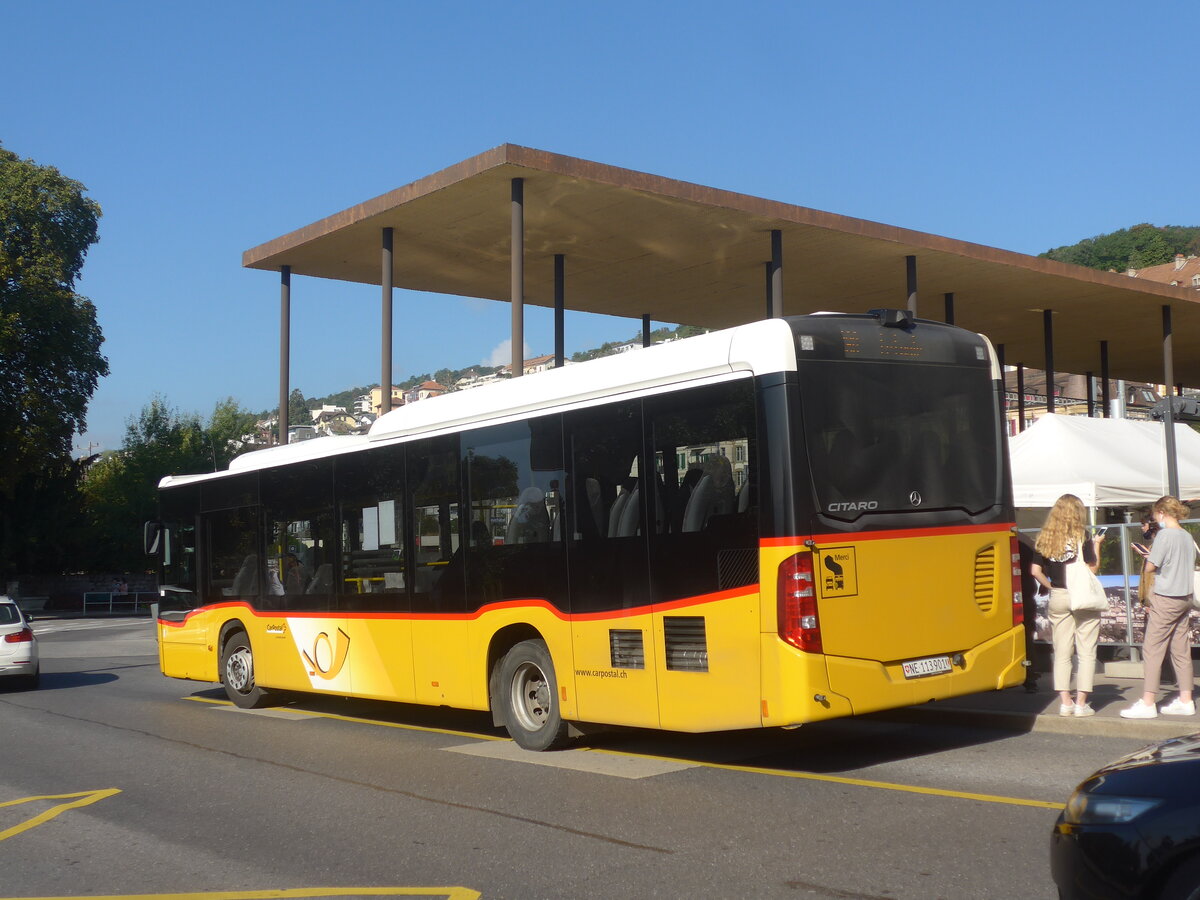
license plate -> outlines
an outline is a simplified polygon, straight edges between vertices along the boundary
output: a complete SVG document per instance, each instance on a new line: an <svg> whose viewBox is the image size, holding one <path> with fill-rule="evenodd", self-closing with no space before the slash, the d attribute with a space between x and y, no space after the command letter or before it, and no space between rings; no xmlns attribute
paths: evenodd
<svg viewBox="0 0 1200 900"><path fill-rule="evenodd" d="M903 673L906 679L918 678L928 676L947 673L951 671L951 664L948 656L941 656L909 661L902 663Z"/></svg>

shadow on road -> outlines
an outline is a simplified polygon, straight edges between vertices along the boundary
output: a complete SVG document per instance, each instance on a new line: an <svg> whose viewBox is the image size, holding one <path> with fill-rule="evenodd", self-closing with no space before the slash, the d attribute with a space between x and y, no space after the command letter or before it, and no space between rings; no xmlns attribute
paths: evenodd
<svg viewBox="0 0 1200 900"><path fill-rule="evenodd" d="M688 762L722 764L824 774L837 773L1015 738L1012 730L894 721L873 715L815 723L792 730L760 729L702 734L689 734L620 727L602 729L577 739L569 747L642 754ZM493 726L488 713L306 694L279 696L279 707L402 727L450 732L481 739L506 736L506 732ZM219 688L193 693L193 697L225 701L225 692Z"/></svg>

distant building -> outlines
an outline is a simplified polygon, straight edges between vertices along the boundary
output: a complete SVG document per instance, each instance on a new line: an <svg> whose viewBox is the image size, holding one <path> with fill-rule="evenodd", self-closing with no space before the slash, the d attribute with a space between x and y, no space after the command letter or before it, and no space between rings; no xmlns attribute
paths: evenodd
<svg viewBox="0 0 1200 900"><path fill-rule="evenodd" d="M370 405L368 409L358 409L356 401L356 410L360 412L368 412L376 416L382 415L382 402L383 392L381 387L372 387L370 393ZM391 390L391 408L394 409L404 405L404 390L398 387L392 385Z"/></svg>
<svg viewBox="0 0 1200 900"><path fill-rule="evenodd" d="M447 388L435 381L426 381L404 392L404 404L417 402L439 396L448 392Z"/></svg>
<svg viewBox="0 0 1200 900"><path fill-rule="evenodd" d="M1141 269L1128 269L1127 274L1131 277L1179 286L1188 287L1200 292L1200 256L1177 254L1173 262Z"/></svg>

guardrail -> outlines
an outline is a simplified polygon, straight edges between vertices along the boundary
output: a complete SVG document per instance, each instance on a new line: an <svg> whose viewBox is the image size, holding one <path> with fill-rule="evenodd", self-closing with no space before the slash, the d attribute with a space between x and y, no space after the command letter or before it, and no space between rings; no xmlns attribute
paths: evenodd
<svg viewBox="0 0 1200 900"><path fill-rule="evenodd" d="M98 592L85 592L83 598L83 612L136 613L144 610L149 614L151 605L159 601L159 594L155 592L130 592L124 593L105 591Z"/></svg>

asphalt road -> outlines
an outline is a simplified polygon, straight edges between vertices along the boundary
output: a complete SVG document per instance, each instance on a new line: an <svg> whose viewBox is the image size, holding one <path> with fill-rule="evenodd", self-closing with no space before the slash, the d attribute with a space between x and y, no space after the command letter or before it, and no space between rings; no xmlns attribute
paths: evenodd
<svg viewBox="0 0 1200 900"><path fill-rule="evenodd" d="M215 686L167 679L158 672L152 628L146 619L36 622L43 661L42 688L29 692L0 687L0 898L184 894L212 898L359 896L525 898L990 898L1054 898L1046 851L1052 822L1073 786L1092 769L1143 744L1141 740L898 723L866 718L777 731L695 736L629 731L599 735L582 748L544 755L522 752L476 714L321 697L261 711L236 711Z"/></svg>

